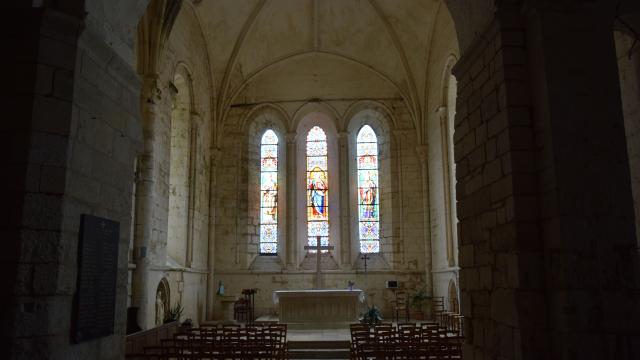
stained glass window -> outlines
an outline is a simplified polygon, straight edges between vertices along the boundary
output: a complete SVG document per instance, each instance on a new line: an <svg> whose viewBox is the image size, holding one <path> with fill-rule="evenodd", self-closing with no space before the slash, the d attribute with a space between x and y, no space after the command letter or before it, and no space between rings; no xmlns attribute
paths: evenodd
<svg viewBox="0 0 640 360"><path fill-rule="evenodd" d="M357 166L359 227L360 253L378 253L380 249L379 193L378 162L378 155L377 136L373 130L369 125L365 125L360 130L357 137Z"/></svg>
<svg viewBox="0 0 640 360"><path fill-rule="evenodd" d="M328 201L329 188L328 177L327 139L324 131L319 127L315 125L308 133L306 141L307 189L307 222L308 246L317 246L317 237L320 236L321 245L325 246L329 245L329 219L328 212L329 208ZM317 250L309 250L310 253L315 253ZM327 252L327 250L322 250L322 252Z"/></svg>
<svg viewBox="0 0 640 360"><path fill-rule="evenodd" d="M278 235L277 229L278 219L277 208L278 176L278 138L274 131L268 129L263 135L261 140L260 191L260 254L276 254Z"/></svg>

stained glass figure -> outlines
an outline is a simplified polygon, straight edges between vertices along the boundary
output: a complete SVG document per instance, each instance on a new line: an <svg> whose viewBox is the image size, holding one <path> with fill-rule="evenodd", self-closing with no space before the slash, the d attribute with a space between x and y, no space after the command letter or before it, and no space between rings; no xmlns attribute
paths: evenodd
<svg viewBox="0 0 640 360"><path fill-rule="evenodd" d="M360 252L365 253L375 253L379 252L380 227L379 220L378 152L377 137L374 131L369 125L365 125L360 130L357 137L358 200L359 226Z"/></svg>
<svg viewBox="0 0 640 360"><path fill-rule="evenodd" d="M309 132L306 139L307 173L307 222L308 246L315 246L317 241L317 236L321 236L321 245L329 245L329 218L328 213L329 209L328 200L329 189L328 177L327 140L325 132L319 126L314 126ZM315 253L317 250L309 250L310 253ZM321 252L328 252L325 249Z"/></svg>
<svg viewBox="0 0 640 360"><path fill-rule="evenodd" d="M274 131L269 129L263 135L261 141L261 163L260 188L260 254L277 254L277 242L278 238L277 229L278 217L277 219L278 179L278 138Z"/></svg>

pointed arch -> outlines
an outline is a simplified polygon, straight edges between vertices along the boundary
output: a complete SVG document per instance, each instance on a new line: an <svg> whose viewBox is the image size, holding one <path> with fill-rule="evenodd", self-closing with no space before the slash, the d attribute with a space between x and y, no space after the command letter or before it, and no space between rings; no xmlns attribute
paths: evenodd
<svg viewBox="0 0 640 360"><path fill-rule="evenodd" d="M194 102L192 78L188 65L180 61L173 69L171 84L173 92L170 125L169 178L169 200L167 238L167 254L171 263L190 268L193 256L193 213L192 208L195 201L195 162L195 127L193 126L192 115L194 111Z"/></svg>
<svg viewBox="0 0 640 360"><path fill-rule="evenodd" d="M295 110L291 119L292 123L290 128L299 130L304 120L310 117L318 117L314 114L321 114L325 121L328 120L333 128L335 132L339 131L341 122L341 118L338 111L328 103L317 101L308 101ZM328 130L324 126L323 129Z"/></svg>
<svg viewBox="0 0 640 360"><path fill-rule="evenodd" d="M394 254L393 249L395 241L401 241L401 238L395 238L392 224L394 220L393 205L394 201L391 192L394 177L391 170L396 163L391 153L394 142L391 132L395 125L386 106L376 101L361 101L352 105L346 112L346 128L348 139L348 146L349 210L354 215L350 217L350 235L353 240L351 244L352 254L358 254L362 252L377 254L384 260L380 264L393 262ZM365 208L361 204L366 191L362 186L367 179L367 174L373 170L376 172L375 204L370 204L369 209L377 213L377 224L370 224L368 230L373 231L372 225L377 229L378 251L372 252L373 243L361 242L361 240L374 241L376 239L363 239L364 232L367 228L361 228L363 215L375 215L370 213L364 214ZM375 169L362 169L362 165L359 161L362 157L362 139L361 135L363 129L371 129L376 139L370 142L369 149L375 147L376 165Z"/></svg>
<svg viewBox="0 0 640 360"><path fill-rule="evenodd" d="M286 126L287 120L286 113L275 104L262 104L252 108L242 119L241 128L246 135L247 141L245 145L247 163L247 212L248 224L257 225L247 238L247 263L254 267L259 268L267 263L276 267L280 266L286 245L284 236L286 227L286 192L282 190L287 186L285 169L286 159L286 144L284 140L287 132ZM268 259L260 259L263 255L274 256Z"/></svg>
<svg viewBox="0 0 640 360"><path fill-rule="evenodd" d="M338 131L336 125L336 118L330 115L323 105L316 103L312 103L302 107L305 115L298 119L296 127L296 182L295 186L296 208L296 235L301 240L297 243L296 260L303 263L308 259L308 251L304 250L304 245L310 244L315 245L316 241L315 237L320 233L322 243L329 243L335 247L335 253L340 254L340 241L341 237L340 228L339 159ZM327 208L325 213L313 213L312 201ZM325 204L320 204L323 199Z"/></svg>
<svg viewBox="0 0 640 360"><path fill-rule="evenodd" d="M278 127L280 131L284 133L287 131L289 122L289 117L286 111L282 107L277 104L269 103L263 103L253 107L242 117L240 125L240 130L246 130L256 119L262 118L272 122Z"/></svg>
<svg viewBox="0 0 640 360"><path fill-rule="evenodd" d="M449 280L448 293L448 304L449 302L448 308L449 312L457 314L458 313L460 313L460 309L458 293L458 289L456 285L456 283L454 279Z"/></svg>

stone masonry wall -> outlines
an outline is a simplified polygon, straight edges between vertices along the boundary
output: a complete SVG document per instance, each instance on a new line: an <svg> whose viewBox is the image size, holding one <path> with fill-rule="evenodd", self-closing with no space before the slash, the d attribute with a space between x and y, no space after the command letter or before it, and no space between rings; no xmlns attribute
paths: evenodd
<svg viewBox="0 0 640 360"><path fill-rule="evenodd" d="M545 301L542 286L542 255L538 236L535 170L535 157L528 88L525 34L521 20L514 16L496 20L485 30L484 36L467 51L454 70L458 82L458 95L454 137L457 185L459 226L461 307L465 320L465 332L464 359L502 358L507 359L528 358L526 354L539 354L546 344L540 334L545 325Z"/></svg>
<svg viewBox="0 0 640 360"><path fill-rule="evenodd" d="M92 28L81 29L81 22L66 14L49 9L30 9L11 14L13 20L7 22L19 29L24 25L25 29L18 32L31 39L18 38L34 48L16 46L16 55L26 78L17 78L25 87L18 90L17 105L25 109L30 106L26 100L32 101L33 111L15 117L15 123L24 126L13 133L9 142L16 166L26 168L26 176L12 186L18 191L14 199L23 205L10 210L6 229L17 235L15 253L7 252L12 262L17 260L17 279L12 288L14 303L2 308L13 314L6 317L8 323L3 329L3 358L59 359L78 358L115 359L121 358L126 314L127 259L130 229L131 200L134 155L141 145L138 100L140 81L128 64L114 52ZM70 342L72 301L76 290L77 256L80 216L84 213L110 218L120 223L120 238L114 335L79 344ZM22 81L29 78L36 80L32 83Z"/></svg>
<svg viewBox="0 0 640 360"><path fill-rule="evenodd" d="M209 81L209 66L208 57L199 26L191 7L184 5L177 17L166 45L159 59L158 74L146 76L142 95L145 142L144 151L140 158L141 177L138 187L140 195L136 198L140 205L136 213L135 261L137 265L133 275L134 306L140 306L139 325L145 329L155 326L155 308L157 287L164 277L168 282L170 293L170 307L180 303L184 309L183 318L191 318L196 324L203 320L206 312L207 286L207 275L209 271L209 221L210 159L213 136L211 127L213 114L211 106L212 91ZM171 155L172 124L174 120L185 122L182 135L191 137L177 158ZM176 184L171 184L171 170L182 168L179 194L183 205L179 212L169 208L170 193L176 194ZM167 248L169 226L180 224L181 233L171 240L176 242L173 259ZM171 111L177 98L180 107L188 107L188 111ZM180 74L185 83L176 85L176 74ZM181 166L171 166L172 161L179 161ZM179 113L180 119L171 119ZM191 247L186 245L191 237Z"/></svg>
<svg viewBox="0 0 640 360"><path fill-rule="evenodd" d="M313 286L313 264L309 267L306 261L295 264L286 264L287 256L281 253L281 261L267 261L266 257L256 256L256 244L258 223L248 212L251 208L248 203L249 174L247 149L249 142L246 138L249 132L241 127L248 111L239 107L232 109L228 116L221 145L221 166L217 183L218 194L216 204L216 245L215 278L224 281L228 294L237 294L242 288L257 287L262 290L264 299L259 299L260 313L271 313L275 310L271 304L270 295L272 291L278 289L309 288ZM369 271L376 271L369 289L374 293L383 293L384 281L395 279L424 285L424 267L425 262L422 199L422 186L414 130L404 130L413 125L402 103L393 103L388 107L394 109L395 129L390 131L390 141L389 154L382 154L389 159L389 178L384 180L391 185L391 189L383 189L385 196L392 204L387 204L382 208L393 213L383 213L381 217L390 216L391 222L386 221L383 229L392 231L391 235L383 233L383 241L392 242L383 245L383 255L377 257L368 263ZM335 254L335 262L343 261L339 269L329 271L325 279L326 286L343 288L349 279L357 281L358 286L363 286L363 264L352 252L351 259L344 259ZM345 114L354 104L336 102L329 105ZM287 104L286 112L295 114L304 104ZM344 128L348 119L339 119L340 128ZM376 305L386 308L388 299L383 297L385 302ZM285 243L296 239L284 239ZM283 147L285 151L294 147ZM288 128L296 128L290 123ZM288 124L291 119L284 119Z"/></svg>
<svg viewBox="0 0 640 360"><path fill-rule="evenodd" d="M560 13L543 5L530 7L526 19L506 5L461 58L454 72L459 81L455 138L455 158L457 166L462 308L465 319L464 359L528 359L637 358L638 331L632 324L638 321L638 267L627 153L611 29L614 16L604 1L599 6L566 5Z"/></svg>

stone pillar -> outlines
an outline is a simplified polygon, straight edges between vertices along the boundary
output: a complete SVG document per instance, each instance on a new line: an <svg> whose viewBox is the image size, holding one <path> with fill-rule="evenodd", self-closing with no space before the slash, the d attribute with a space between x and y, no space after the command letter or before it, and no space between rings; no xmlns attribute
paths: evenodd
<svg viewBox="0 0 640 360"><path fill-rule="evenodd" d="M155 310L153 306L154 295L150 300L149 294L155 294L155 289L150 288L154 285L148 283L153 262L149 255L149 248L153 234L155 198L154 194L155 180L155 166L153 152L154 123L158 114L157 104L161 100L162 93L159 87L157 74L150 74L143 77L143 87L141 99L142 109L141 107L144 139L144 151L139 157L138 171L137 196L135 215L135 225L133 261L137 265L133 275L132 292L133 304L139 307L138 316L138 324L144 329L148 328L155 316Z"/></svg>
<svg viewBox="0 0 640 360"><path fill-rule="evenodd" d="M193 247L195 227L195 221L197 182L197 157L198 145L197 141L198 137L198 130L201 120L200 114L192 110L189 123L190 127L189 151L188 190L188 208L187 231L187 238L185 262L185 267L190 268L192 267L193 255Z"/></svg>
<svg viewBox="0 0 640 360"><path fill-rule="evenodd" d="M297 156L296 151L296 133L287 133L286 136L287 147L286 166L286 182L287 202L286 207L290 210L286 212L287 216L286 224L287 224L285 249L286 253L286 265L287 269L296 269L299 262L297 258L296 220L297 216L296 207L296 192L295 190L297 185L296 176L296 160Z"/></svg>
<svg viewBox="0 0 640 360"><path fill-rule="evenodd" d="M349 137L347 132L339 132L339 168L340 176L339 180L340 192L340 205L341 209L340 230L341 237L340 252L340 264L342 268L347 269L353 268L351 263L352 259L351 252L352 249L350 227L351 223L350 216L349 190L350 186L349 181L350 176L349 167L349 154L348 141Z"/></svg>
<svg viewBox="0 0 640 360"><path fill-rule="evenodd" d="M454 138L457 186L459 229L461 309L465 319L465 332L464 359L504 358L509 359L530 359L547 358L546 301L542 274L544 270L540 234L537 223L538 201L536 196L535 151L533 140L524 21L515 14L500 14L461 58L453 70L459 84Z"/></svg>
<svg viewBox="0 0 640 360"><path fill-rule="evenodd" d="M547 302L549 316L548 331L550 338L551 358L609 358L640 359L640 277L629 168L613 31L619 9L614 2L595 2L589 5L566 4L558 11L550 11L547 6L529 8L527 39L530 51L533 97L535 109L536 145L541 149L538 158L541 214L541 231L544 236Z"/></svg>
<svg viewBox="0 0 640 360"><path fill-rule="evenodd" d="M208 251L207 266L208 270L207 279L207 292L206 315L206 320L214 320L215 316L216 293L218 288L214 278L215 262L215 246L216 214L215 209L217 208L216 204L217 196L217 178L218 170L221 164L222 158L222 151L218 148L213 147L211 150L210 160L209 189L209 208L208 231Z"/></svg>
<svg viewBox="0 0 640 360"><path fill-rule="evenodd" d="M421 168L423 205L424 223L423 225L424 237L425 269L425 284L427 296L433 296L432 255L431 233L430 218L429 183L428 147L428 145L420 145L416 147L416 152Z"/></svg>
<svg viewBox="0 0 640 360"><path fill-rule="evenodd" d="M404 199L407 194L404 190L405 188L405 181L404 160L405 154L403 151L403 144L407 144L407 138L410 132L406 130L392 130L393 138L392 152L395 164L395 170L397 174L397 195L398 202L393 205L398 208L397 217L394 213L393 223L400 225L396 228L394 225L394 239L392 247L390 251L390 258L394 267L399 267L404 269L405 263L405 248L404 243L407 235L405 219L405 215L406 209Z"/></svg>
<svg viewBox="0 0 640 360"><path fill-rule="evenodd" d="M452 198L451 185L452 177L450 163L449 144L450 138L448 128L448 107L442 106L437 109L436 114L440 124L441 142L442 167L444 202L445 230L446 249L447 261L449 267L455 266L454 243L454 227L455 225L452 213Z"/></svg>
<svg viewBox="0 0 640 360"><path fill-rule="evenodd" d="M454 69L459 84L454 136L458 203L462 307L465 321L464 359L504 358L511 359L638 358L638 321L638 261L635 247L630 186L612 32L613 12L599 5L559 5L564 11L530 8L526 19L514 12L499 11L491 24L466 51Z"/></svg>

